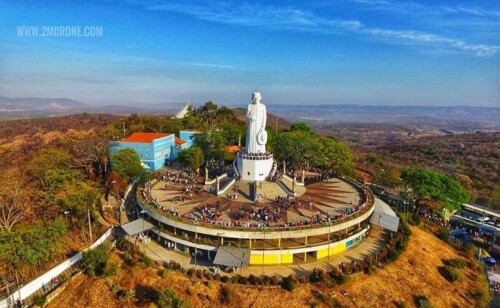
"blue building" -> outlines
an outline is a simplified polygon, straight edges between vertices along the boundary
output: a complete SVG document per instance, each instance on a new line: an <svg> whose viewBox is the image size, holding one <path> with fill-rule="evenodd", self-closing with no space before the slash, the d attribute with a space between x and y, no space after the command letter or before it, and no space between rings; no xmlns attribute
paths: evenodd
<svg viewBox="0 0 500 308"><path fill-rule="evenodd" d="M194 135L200 132L196 131L190 130L183 130L185 131L180 131L179 134L180 139L184 140L187 144L187 148L191 147L194 143Z"/></svg>
<svg viewBox="0 0 500 308"><path fill-rule="evenodd" d="M193 143L191 137L195 132L180 131L181 138L176 137L174 134L150 133L134 133L130 136L122 139L118 142L113 142L110 146L110 152L113 153L125 148L131 148L137 152L145 169L152 170L150 171L156 170L164 166L167 160L175 160L179 151L191 147ZM184 141L183 137L188 139Z"/></svg>

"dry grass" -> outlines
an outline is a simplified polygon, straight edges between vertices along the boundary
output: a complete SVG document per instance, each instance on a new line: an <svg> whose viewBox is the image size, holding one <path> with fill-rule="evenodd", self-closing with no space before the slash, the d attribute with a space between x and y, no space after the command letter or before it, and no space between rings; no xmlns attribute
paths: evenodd
<svg viewBox="0 0 500 308"><path fill-rule="evenodd" d="M436 307L474 307L475 303L471 296L476 288L475 283L478 274L469 268L463 269L464 281L451 283L445 280L438 272L438 267L443 265L442 259L459 257L465 258L433 235L419 228L413 228L408 248L398 260L371 275L359 274L355 276L345 285L331 287L309 284L300 285L292 293L277 287L266 287L231 285L235 295L229 306L240 307L303 307L315 302L320 307L327 307L335 303L349 307L396 307L397 303L405 303L409 307L413 307L413 295L426 295ZM63 294L50 303L48 307L149 307L155 293L165 287L169 287L191 303L191 307L221 307L219 296L221 283L212 281L193 281L178 272L170 272L164 280L158 273L158 268L145 269L141 264L130 268L124 266L117 254L113 254L114 261L122 264L117 276L106 279L100 278L95 280L82 276L74 280ZM109 284L117 284L122 289L133 289L142 296L127 301L118 299L110 290ZM314 295L314 291L321 291L324 298L319 298ZM347 291L348 295L341 295L342 290Z"/></svg>

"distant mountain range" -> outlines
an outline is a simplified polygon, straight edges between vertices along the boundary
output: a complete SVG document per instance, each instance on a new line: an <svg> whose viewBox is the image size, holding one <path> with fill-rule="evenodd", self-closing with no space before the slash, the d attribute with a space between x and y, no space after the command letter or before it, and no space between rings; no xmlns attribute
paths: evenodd
<svg viewBox="0 0 500 308"><path fill-rule="evenodd" d="M71 99L63 98L11 98L0 96L0 113L20 113L24 112L35 113L41 111L59 112L63 112L72 111L86 108L88 106L85 104Z"/></svg>
<svg viewBox="0 0 500 308"><path fill-rule="evenodd" d="M433 127L437 128L466 130L492 130L496 131L500 130L500 107L446 106L414 106L366 105L268 105L268 111L278 115L291 121L302 121L316 124L360 122L367 123L380 123L397 125L414 128Z"/></svg>
<svg viewBox="0 0 500 308"><path fill-rule="evenodd" d="M442 129L455 129L463 131L483 130L500 131L500 107L448 106L450 107L416 106L366 105L287 105L267 104L268 112L290 121L302 121L314 124L343 123L353 122L358 123L380 123L398 125L413 128L423 128L432 127ZM110 105L100 106L90 105L67 98L11 98L0 96L0 119L6 119L60 115L80 113L106 113L120 115L127 115L131 113L148 114L176 114L186 103L162 104L137 104L133 106L121 105ZM231 107L243 107L243 111L246 110L246 105L235 105ZM275 123L268 123L270 127Z"/></svg>
<svg viewBox="0 0 500 308"><path fill-rule="evenodd" d="M62 115L80 113L107 113L120 115L124 115L132 113L151 114L173 114L182 108L183 104L169 104L165 106L159 105L150 105L144 104L139 107L134 106L116 105L95 106L86 104L81 102L66 98L11 98L0 96L0 119L6 119Z"/></svg>

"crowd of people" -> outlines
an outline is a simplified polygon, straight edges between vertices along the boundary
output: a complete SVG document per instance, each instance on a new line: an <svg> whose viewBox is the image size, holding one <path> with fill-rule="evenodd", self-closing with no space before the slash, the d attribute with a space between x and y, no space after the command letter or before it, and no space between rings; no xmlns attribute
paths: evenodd
<svg viewBox="0 0 500 308"><path fill-rule="evenodd" d="M226 165L225 161L223 160L210 159L205 162L204 168L205 166L206 171L208 171L208 177L211 178L215 178L225 173L229 169Z"/></svg>
<svg viewBox="0 0 500 308"><path fill-rule="evenodd" d="M360 195L358 199L358 204L350 206L332 213L323 214L319 211L314 211L312 200L302 200L296 197L287 196L276 196L274 200L269 201L265 195L264 205L257 207L256 205L249 210L244 210L240 209L229 213L229 217L225 219L218 206L212 207L208 204L200 206L194 213L180 214L178 209L173 206L170 207L162 205L157 202L156 198L151 195L151 182L147 182L142 191L143 198L148 201L150 205L163 212L172 215L182 218L191 219L198 219L204 223L223 226L253 228L260 228L264 226L279 228L297 227L321 224L329 224L341 220L362 210L366 207L367 193L366 189L359 189ZM191 184L180 174L169 173L157 175L157 180L166 182L165 190L176 187L180 190L180 194L171 201L175 202L193 198L193 192L199 193L200 188L197 188L195 184ZM294 221L286 221L284 218L288 210L298 211L303 208L307 208L314 212L307 218ZM212 159L207 161L206 165L209 170L220 172L226 169L224 162ZM315 181L325 181L329 179L329 173L321 170L313 170L321 175L314 178ZM228 201L237 200L238 196L237 191L233 191L232 193L228 193L226 197ZM275 174L275 178L284 175L278 169ZM291 175L296 177L299 173Z"/></svg>

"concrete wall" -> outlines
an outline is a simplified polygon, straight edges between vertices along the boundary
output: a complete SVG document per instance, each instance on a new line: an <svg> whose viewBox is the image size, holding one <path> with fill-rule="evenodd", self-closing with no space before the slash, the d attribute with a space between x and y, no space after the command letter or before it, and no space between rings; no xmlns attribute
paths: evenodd
<svg viewBox="0 0 500 308"><path fill-rule="evenodd" d="M43 283L47 283L53 278L59 275L69 268L82 259L82 254L81 252L77 254L66 260L39 277L25 285L19 290L15 290L11 295L10 298L7 298L0 302L0 308L4 308L8 306L8 300L10 299L11 306L19 297L19 293L21 295L21 299L24 300L36 291L42 287ZM84 250L92 249L101 245L112 233L114 229L110 228L95 242L91 246Z"/></svg>
<svg viewBox="0 0 500 308"><path fill-rule="evenodd" d="M238 155L236 159L237 161L237 166L238 172L242 180L253 181L262 181L266 179L269 175L273 164L273 160L272 155L269 159L261 160L257 160L258 156L254 160L250 159L246 159Z"/></svg>
<svg viewBox="0 0 500 308"><path fill-rule="evenodd" d="M358 238L362 238L364 234L368 231L368 229L364 229L359 232L341 241L321 245L317 246L294 249L267 250L262 253L262 250L252 250L250 257L250 265L262 265L264 260L264 265L271 265L288 264L293 263L293 254L313 252L316 258L320 259L328 256L328 250L330 250L330 256L337 254L344 251L356 243Z"/></svg>
<svg viewBox="0 0 500 308"><path fill-rule="evenodd" d="M179 131L179 138L187 142L187 147L189 147L193 146L194 142L194 135L199 133L200 132L192 131Z"/></svg>

